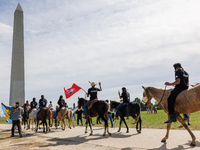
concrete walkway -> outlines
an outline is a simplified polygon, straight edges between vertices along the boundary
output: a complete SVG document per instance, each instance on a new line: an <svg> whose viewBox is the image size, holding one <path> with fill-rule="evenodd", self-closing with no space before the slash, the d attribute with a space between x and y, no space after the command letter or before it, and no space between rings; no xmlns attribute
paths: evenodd
<svg viewBox="0 0 200 150"><path fill-rule="evenodd" d="M52 131L46 134L42 133L42 129L41 131L40 129L38 133L34 133L33 131L29 130L23 130L24 132L33 134L37 136L39 136L51 138L52 141L59 141L57 140L68 141L66 145L73 145L73 147L78 149L81 147L77 147L83 143L87 143L88 147L88 149L90 145L98 147L105 147L105 149L112 149L133 150L131 149L138 150L169 150L167 149L174 150L181 150L186 149L199 150L200 148L200 131L193 131L194 135L195 135L197 140L196 141L197 145L198 146L194 147L189 146L190 142L191 142L191 138L189 134L186 130L171 130L170 132L170 136L166 143L162 143L161 140L165 135L166 131L165 129L142 129L142 133L138 134L135 129L131 128L129 132L130 133L126 133L126 129L122 128L120 133L117 132L118 128L110 128L110 133L111 131L112 135L110 138L108 135L104 136L102 136L104 130L103 127L93 127L93 135L89 136L90 131L89 129L87 134L84 133L85 129L85 127L81 127L79 126L72 129L67 128L65 131L60 130L62 129L57 129L53 128ZM0 124L0 129L10 129L12 125L4 125ZM49 147L54 145L45 145Z"/></svg>

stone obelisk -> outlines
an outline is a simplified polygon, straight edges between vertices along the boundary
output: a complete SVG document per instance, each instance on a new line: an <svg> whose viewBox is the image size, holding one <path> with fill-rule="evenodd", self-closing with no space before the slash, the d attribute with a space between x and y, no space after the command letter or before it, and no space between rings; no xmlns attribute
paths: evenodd
<svg viewBox="0 0 200 150"><path fill-rule="evenodd" d="M24 72L24 36L23 17L23 11L19 3L14 13L14 19L13 36L12 55L11 73L10 90L10 99L9 104L10 106L14 106L16 102L19 102L21 106L25 101L25 91Z"/></svg>

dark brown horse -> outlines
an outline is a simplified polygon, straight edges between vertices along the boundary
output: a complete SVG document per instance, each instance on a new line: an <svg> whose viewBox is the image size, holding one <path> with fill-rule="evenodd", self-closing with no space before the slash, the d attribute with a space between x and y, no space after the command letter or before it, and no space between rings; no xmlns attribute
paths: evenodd
<svg viewBox="0 0 200 150"><path fill-rule="evenodd" d="M126 126L127 130L127 134L129 131L129 129L127 125L124 117L132 116L133 119L135 119L134 125L136 122L136 129L138 133L141 133L141 125L142 119L141 121L140 113L141 109L139 104L135 102L131 102L133 103L129 103L122 107L119 111L120 121L119 128L118 132L120 132L121 128L122 120ZM117 107L120 103L121 102L114 101L110 101L110 108L111 112L112 110L117 108ZM138 131L138 123L140 123L140 128Z"/></svg>
<svg viewBox="0 0 200 150"><path fill-rule="evenodd" d="M51 128L51 123L52 113L50 109L46 107L45 107L41 109L40 109L37 115L37 125L35 130L36 130L37 133L38 129L39 121L42 120L43 128L43 132L46 133L49 131L51 131L50 126ZM49 128L47 125L46 119L50 120L49 121ZM43 125L46 125L46 132L45 130L45 126Z"/></svg>
<svg viewBox="0 0 200 150"><path fill-rule="evenodd" d="M22 122L22 125L24 125L24 130L27 123L27 131L29 128L28 124L29 125L28 123L29 119L28 121L29 117L29 106L25 104L23 108Z"/></svg>
<svg viewBox="0 0 200 150"><path fill-rule="evenodd" d="M111 137L111 133L109 132L108 125L107 117L108 113L109 106L108 105L105 101L99 100L98 101L93 104L93 105L89 110L89 116L86 120L86 128L85 133L87 133L87 128L88 122L91 130L90 136L91 134L92 136L93 132L91 124L91 118L93 117L97 117L101 118L104 122L105 123L104 126L105 128L103 136L107 135L106 134L106 130L107 128L107 132ZM78 98L78 108L80 108L88 101L83 98Z"/></svg>

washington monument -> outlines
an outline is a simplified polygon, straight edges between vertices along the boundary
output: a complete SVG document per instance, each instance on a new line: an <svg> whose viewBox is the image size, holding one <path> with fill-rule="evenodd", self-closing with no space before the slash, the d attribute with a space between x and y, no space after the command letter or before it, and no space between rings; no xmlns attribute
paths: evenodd
<svg viewBox="0 0 200 150"><path fill-rule="evenodd" d="M14 17L13 36L12 55L11 73L10 90L10 97L9 104L10 106L14 106L16 102L20 102L19 103L21 106L25 101L25 91L24 72L24 36L23 17L23 11L19 3L14 13Z"/></svg>

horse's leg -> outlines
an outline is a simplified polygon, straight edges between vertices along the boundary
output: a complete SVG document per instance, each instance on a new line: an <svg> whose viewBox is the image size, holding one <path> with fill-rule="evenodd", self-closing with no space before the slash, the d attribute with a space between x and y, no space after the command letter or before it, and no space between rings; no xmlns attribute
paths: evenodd
<svg viewBox="0 0 200 150"><path fill-rule="evenodd" d="M86 120L86 124L85 133L87 133L88 120L87 118Z"/></svg>
<svg viewBox="0 0 200 150"><path fill-rule="evenodd" d="M71 119L69 118L68 117L69 127L71 130Z"/></svg>
<svg viewBox="0 0 200 150"><path fill-rule="evenodd" d="M129 129L125 120L123 116L122 119L127 129L126 133L129 133Z"/></svg>
<svg viewBox="0 0 200 150"><path fill-rule="evenodd" d="M140 129L140 130L137 130L138 133L141 133L141 125L142 123L141 117L139 117Z"/></svg>
<svg viewBox="0 0 200 150"><path fill-rule="evenodd" d="M65 129L65 121L66 120L62 119L63 125L63 132Z"/></svg>
<svg viewBox="0 0 200 150"><path fill-rule="evenodd" d="M121 129L122 119L120 116L120 120L118 132L120 132Z"/></svg>
<svg viewBox="0 0 200 150"><path fill-rule="evenodd" d="M88 121L89 119L89 124L91 132L90 135L93 135L93 132L91 123L91 119L89 117Z"/></svg>
<svg viewBox="0 0 200 150"><path fill-rule="evenodd" d="M109 131L108 124L108 120L104 117L102 117L102 119L104 122L105 130L103 136L107 135L106 134L106 130L107 128L107 133L108 133L110 137L111 135L111 133Z"/></svg>
<svg viewBox="0 0 200 150"><path fill-rule="evenodd" d="M160 141L162 142L166 142L167 138L168 140L169 135L169 131L171 127L171 123L168 123L167 126L167 131L165 137ZM169 116L168 114L168 118L169 120Z"/></svg>
<svg viewBox="0 0 200 150"><path fill-rule="evenodd" d="M56 122L56 129L58 129L58 121L59 119L57 117Z"/></svg>
<svg viewBox="0 0 200 150"><path fill-rule="evenodd" d="M49 131L51 131L51 118L49 118Z"/></svg>
<svg viewBox="0 0 200 150"><path fill-rule="evenodd" d="M184 127L189 133L190 134L192 138L192 142L191 142L190 146L196 146L196 141L195 143L196 138L192 132L189 128L187 124L186 124L184 120L180 115L180 113L177 117L176 115L176 118Z"/></svg>
<svg viewBox="0 0 200 150"><path fill-rule="evenodd" d="M35 129L36 133L38 131L38 127L39 121L37 118L37 123Z"/></svg>

